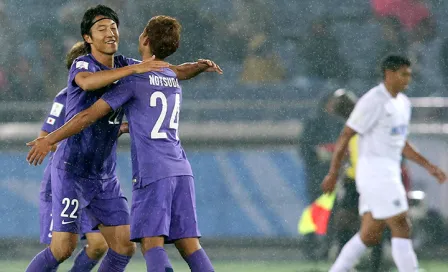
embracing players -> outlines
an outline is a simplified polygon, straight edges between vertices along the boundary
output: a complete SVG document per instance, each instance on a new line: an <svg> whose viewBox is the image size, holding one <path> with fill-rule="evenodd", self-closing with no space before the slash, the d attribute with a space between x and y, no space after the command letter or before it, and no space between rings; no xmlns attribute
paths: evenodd
<svg viewBox="0 0 448 272"><path fill-rule="evenodd" d="M41 252L32 261L26 271L53 271L66 259L71 255L76 245L80 221L80 211L85 210L92 221L92 227L98 227L109 245L109 249L98 271L123 271L135 250L135 245L130 241L129 214L126 200L121 191L115 172L116 160L116 141L120 128L123 112L120 108L106 116L84 131L60 143L54 155L51 173L53 229L53 235L50 247ZM117 14L108 7L100 5L86 11L81 26L81 31L90 54L75 60L70 70L67 89L66 121L93 104L108 90L107 86L114 85L121 78L130 75L169 67L181 79L187 79L209 68L216 70L213 63L209 61L178 66L171 66L161 61L154 61L150 58L142 62L114 55L117 50L119 39L118 27L119 23ZM28 161L33 162L36 154L30 154Z"/></svg>

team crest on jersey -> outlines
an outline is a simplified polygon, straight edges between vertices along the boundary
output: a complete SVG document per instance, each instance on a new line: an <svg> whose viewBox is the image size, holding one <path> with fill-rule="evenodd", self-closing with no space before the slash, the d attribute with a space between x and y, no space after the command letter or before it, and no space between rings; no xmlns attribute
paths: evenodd
<svg viewBox="0 0 448 272"><path fill-rule="evenodd" d="M90 63L83 61L79 61L77 62L76 63L76 68L79 69L86 69L87 71L89 64Z"/></svg>
<svg viewBox="0 0 448 272"><path fill-rule="evenodd" d="M393 201L393 204L398 207L400 207L401 203L399 199L397 199Z"/></svg>
<svg viewBox="0 0 448 272"><path fill-rule="evenodd" d="M56 102L55 102L52 107L50 113L50 115L57 117L59 117L64 107L64 105L60 103Z"/></svg>
<svg viewBox="0 0 448 272"><path fill-rule="evenodd" d="M405 135L406 135L407 131L407 127L409 126L406 125L401 125L393 127L392 128L390 133L392 136Z"/></svg>

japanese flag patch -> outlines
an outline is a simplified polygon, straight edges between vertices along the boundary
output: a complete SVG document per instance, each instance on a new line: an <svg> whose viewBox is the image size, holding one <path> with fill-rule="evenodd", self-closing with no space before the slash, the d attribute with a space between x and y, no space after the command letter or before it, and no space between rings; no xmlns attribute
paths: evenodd
<svg viewBox="0 0 448 272"><path fill-rule="evenodd" d="M64 105L60 103L56 102L54 102L50 112L50 115L57 117L59 117L64 107Z"/></svg>
<svg viewBox="0 0 448 272"><path fill-rule="evenodd" d="M55 119L51 117L48 117L47 121L46 122L47 124L54 125L55 121Z"/></svg>
<svg viewBox="0 0 448 272"><path fill-rule="evenodd" d="M76 62L76 68L79 69L83 69L88 70L89 63L84 61L80 61Z"/></svg>

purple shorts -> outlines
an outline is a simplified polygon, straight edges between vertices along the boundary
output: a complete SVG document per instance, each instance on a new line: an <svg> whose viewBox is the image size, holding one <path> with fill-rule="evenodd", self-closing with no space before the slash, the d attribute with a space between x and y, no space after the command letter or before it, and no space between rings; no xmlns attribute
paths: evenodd
<svg viewBox="0 0 448 272"><path fill-rule="evenodd" d="M99 224L110 226L129 225L129 213L127 201L123 195L118 180L115 178L107 180L95 180L83 178L63 170L53 167L51 175L52 179L51 185L52 189L52 209L53 231L75 233L88 232L88 229L96 229ZM82 227L82 216L87 222L85 228Z"/></svg>
<svg viewBox="0 0 448 272"><path fill-rule="evenodd" d="M41 198L40 203L39 209L40 227L40 243L49 245L51 242L53 226L52 211L52 202ZM81 239L85 239L85 234L90 233L99 232L99 230L93 230L92 222L86 213L86 211L82 211L81 218L81 230L79 234L82 236Z"/></svg>
<svg viewBox="0 0 448 272"><path fill-rule="evenodd" d="M149 184L142 188L134 189L132 198L131 219L131 240L137 242L146 237L165 236L165 243L171 243L179 239L186 238L201 237L198 227L195 200L194 180L192 176L178 176L174 177L165 178Z"/></svg>
<svg viewBox="0 0 448 272"><path fill-rule="evenodd" d="M51 241L53 225L51 214L52 208L52 202L48 201L46 201L41 198L39 208L40 231L40 243L49 245Z"/></svg>

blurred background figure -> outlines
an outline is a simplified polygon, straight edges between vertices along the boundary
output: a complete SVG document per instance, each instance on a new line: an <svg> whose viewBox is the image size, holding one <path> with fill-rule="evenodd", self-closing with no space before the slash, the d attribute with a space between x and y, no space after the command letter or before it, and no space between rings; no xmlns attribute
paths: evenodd
<svg viewBox="0 0 448 272"><path fill-rule="evenodd" d="M306 178L306 187L310 204L316 200L322 193L320 186L322 180L326 175L330 165L335 143L344 124L344 120L335 114L335 110L337 98L330 92L320 99L317 109L315 114L311 116L305 121L303 129L299 139L299 153L304 162ZM323 258L327 252L318 246L319 242L314 233L307 235L305 246L309 248L307 252L308 257L313 260Z"/></svg>
<svg viewBox="0 0 448 272"><path fill-rule="evenodd" d="M334 84L342 84L350 77L350 68L345 59L341 56L339 42L336 36L332 32L330 27L332 23L332 19L326 16L316 19L312 22L308 33L304 40L300 42L300 46L304 47L303 52L306 65L306 75L319 83L324 83L330 81Z"/></svg>
<svg viewBox="0 0 448 272"><path fill-rule="evenodd" d="M331 92L320 99L316 113L308 118L304 124L303 131L300 136L299 143L299 152L304 161L307 180L307 188L309 199L313 201L322 194L320 186L322 180L325 176L329 168L334 147L335 142L339 135L340 131L344 124L344 120L340 118L335 114L336 98Z"/></svg>
<svg viewBox="0 0 448 272"><path fill-rule="evenodd" d="M241 82L249 84L278 83L282 81L285 78L283 68L279 58L273 50L272 45L272 41L267 41L268 37L263 33L257 33L249 40L247 54L244 60L243 67L243 71L241 77Z"/></svg>

